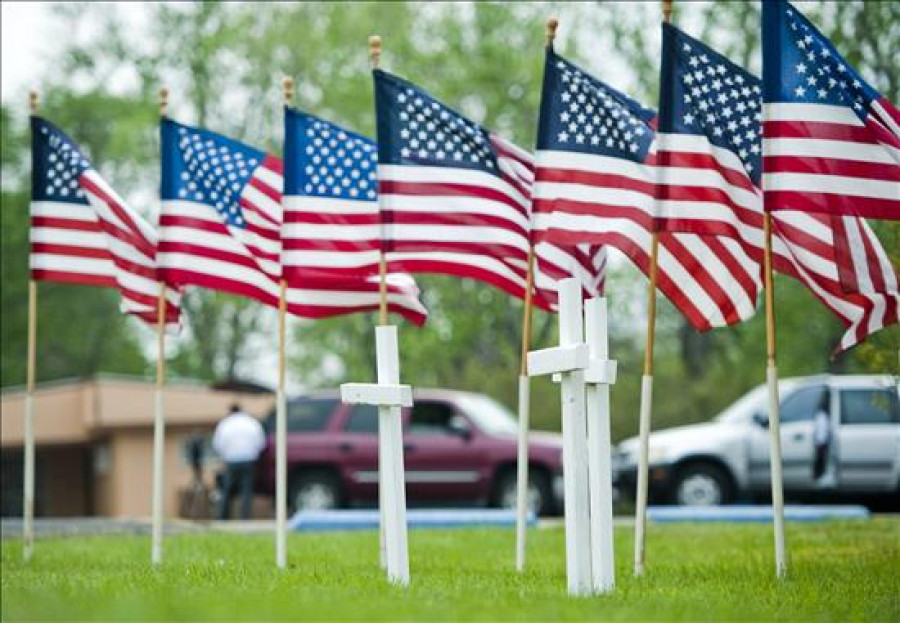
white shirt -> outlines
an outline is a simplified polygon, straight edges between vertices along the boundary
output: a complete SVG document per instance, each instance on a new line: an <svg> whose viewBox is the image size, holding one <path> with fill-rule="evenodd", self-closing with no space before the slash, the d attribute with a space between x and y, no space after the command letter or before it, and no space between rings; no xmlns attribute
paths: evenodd
<svg viewBox="0 0 900 623"><path fill-rule="evenodd" d="M240 411L231 414L222 420L216 427L212 442L212 447L220 458L227 463L255 461L265 446L266 442L265 432L259 421L245 413Z"/></svg>
<svg viewBox="0 0 900 623"><path fill-rule="evenodd" d="M824 411L819 410L815 415L814 420L813 436L815 445L820 446L829 444L831 440L831 424L830 415Z"/></svg>

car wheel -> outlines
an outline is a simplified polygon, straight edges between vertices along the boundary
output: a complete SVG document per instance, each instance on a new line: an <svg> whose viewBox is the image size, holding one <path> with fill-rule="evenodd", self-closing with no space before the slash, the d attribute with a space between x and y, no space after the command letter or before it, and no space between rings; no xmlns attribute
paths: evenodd
<svg viewBox="0 0 900 623"><path fill-rule="evenodd" d="M531 468L529 472L528 503L529 510L539 516L551 512L551 504L550 485L545 473ZM506 470L498 477L493 501L493 505L500 508L517 509L517 473L513 470Z"/></svg>
<svg viewBox="0 0 900 623"><path fill-rule="evenodd" d="M289 502L292 512L304 510L329 510L339 508L341 500L340 487L336 476L331 472L324 470L310 470L300 472L291 478L289 489Z"/></svg>
<svg viewBox="0 0 900 623"><path fill-rule="evenodd" d="M725 504L730 502L732 493L730 480L726 472L721 468L712 464L694 464L685 467L678 471L674 481L673 492L674 503L684 506L712 506Z"/></svg>

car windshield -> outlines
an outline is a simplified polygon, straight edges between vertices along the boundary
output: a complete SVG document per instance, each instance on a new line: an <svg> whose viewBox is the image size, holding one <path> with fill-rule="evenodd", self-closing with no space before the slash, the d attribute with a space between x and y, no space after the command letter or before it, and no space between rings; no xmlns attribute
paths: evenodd
<svg viewBox="0 0 900 623"><path fill-rule="evenodd" d="M748 419L754 411L763 411L765 407L766 386L762 385L752 390L727 408L713 419L716 421L733 423Z"/></svg>
<svg viewBox="0 0 900 623"><path fill-rule="evenodd" d="M493 399L483 395L470 394L461 396L459 400L464 412L473 420L480 430L489 435L497 436L506 435L515 435L517 431L517 425L515 417L502 405Z"/></svg>

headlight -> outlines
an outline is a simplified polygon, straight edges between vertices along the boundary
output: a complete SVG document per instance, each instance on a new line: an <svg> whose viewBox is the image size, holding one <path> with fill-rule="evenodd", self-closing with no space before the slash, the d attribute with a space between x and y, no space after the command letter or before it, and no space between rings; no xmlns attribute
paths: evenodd
<svg viewBox="0 0 900 623"><path fill-rule="evenodd" d="M652 464L653 463L657 463L665 461L668 455L668 448L665 446L650 446L648 452L648 462Z"/></svg>

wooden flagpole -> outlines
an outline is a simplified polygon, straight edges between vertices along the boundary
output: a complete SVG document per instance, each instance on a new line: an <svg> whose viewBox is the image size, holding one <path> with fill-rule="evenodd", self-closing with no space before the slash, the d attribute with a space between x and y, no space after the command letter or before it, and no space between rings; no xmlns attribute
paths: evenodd
<svg viewBox="0 0 900 623"><path fill-rule="evenodd" d="M36 337L37 315L37 282L29 276L28 299L27 357L26 364L26 385L24 427L23 506L23 557L26 562L32 558L34 543L35 440L34 431L34 392L36 372ZM39 103L38 91L29 91L29 111L31 116L37 115Z"/></svg>
<svg viewBox="0 0 900 623"><path fill-rule="evenodd" d="M378 489L379 501L379 538L380 564L383 569L387 569L386 538L386 501L385 497L387 460L382 450L385 446L384 438L386 431L379 418L379 444L378 463L379 485ZM388 322L387 297L387 285L386 281L387 271L386 255L384 249L385 239L383 222L381 228L379 259L379 326L387 326ZM382 49L381 37L377 35L371 35L368 40L370 65L373 70L378 68Z"/></svg>
<svg viewBox="0 0 900 623"><path fill-rule="evenodd" d="M786 575L787 570L784 522L784 509L779 401L777 379L775 329L774 289L772 251L772 230L773 226L771 214L766 211L764 221L764 269L767 358L766 376L768 389L768 407L770 442L771 493L772 497L775 546L776 576L783 579Z"/></svg>
<svg viewBox="0 0 900 623"><path fill-rule="evenodd" d="M528 436L530 428L530 381L527 371L527 358L530 346L535 255L533 243L529 245L526 279L526 289L524 302L521 364L518 382L518 426L517 471L516 520L516 570L521 573L525 567L529 482L529 459Z"/></svg>
<svg viewBox="0 0 900 623"><path fill-rule="evenodd" d="M647 336L641 390L639 421L639 456L637 476L634 554L634 576L640 576L644 574L645 558L646 511L648 496L649 448L649 439L651 423L653 372L653 356L655 335L656 297L658 262L659 232L654 231L652 236L649 271ZM663 19L667 23L671 22L672 0L662 0Z"/></svg>
<svg viewBox="0 0 900 623"><path fill-rule="evenodd" d="M381 239L381 247L379 257L379 325L384 326L388 325L387 284L386 280L387 274L387 266L386 255L384 249L384 237L382 234ZM373 70L378 68L382 49L381 37L377 35L372 35L368 38L370 63Z"/></svg>
<svg viewBox="0 0 900 623"><path fill-rule="evenodd" d="M287 532L286 522L287 514L287 463L286 440L286 408L285 379L286 357L286 299L287 283L283 277L280 281L278 316L279 343L278 348L278 381L276 413L276 563L278 568L285 569L287 564L286 542ZM284 106L290 106L294 92L294 80L289 77L283 77L282 84Z"/></svg>
<svg viewBox="0 0 900 623"><path fill-rule="evenodd" d="M157 307L157 358L154 427L153 464L152 501L152 539L151 560L153 565L159 565L162 561L162 541L163 537L164 505L163 493L165 434L164 405L165 359L166 292L167 288L165 282L160 281ZM168 88L162 87L159 91L159 111L161 119L166 116L168 103Z"/></svg>
<svg viewBox="0 0 900 623"><path fill-rule="evenodd" d="M535 251L533 241L530 241L527 261L526 284L523 313L523 326L521 364L518 385L518 424L516 522L516 570L520 572L524 570L526 554L529 470L528 434L530 429L530 379L527 373L527 358L530 347L531 329L533 306ZM546 39L545 47L552 47L558 26L558 19L554 17L548 20L545 33Z"/></svg>

